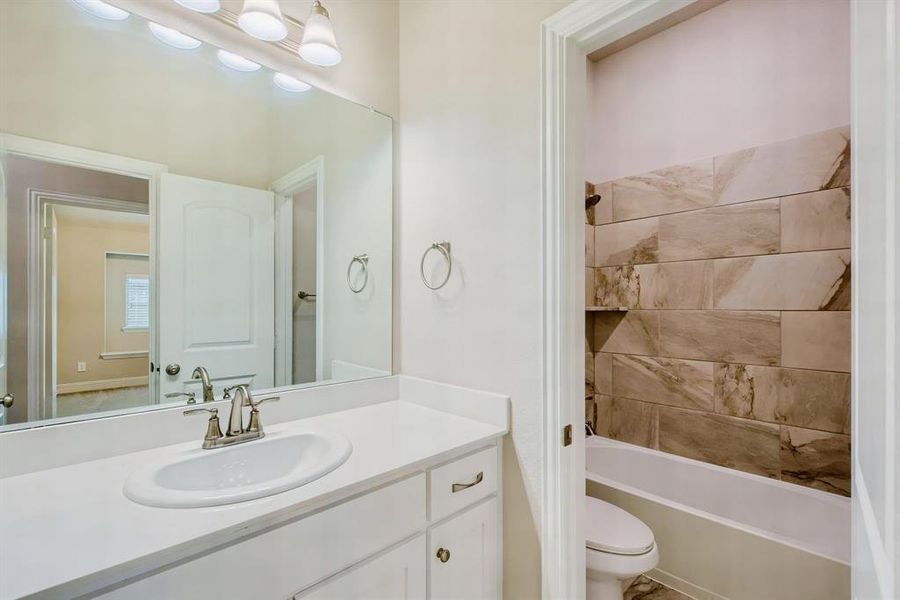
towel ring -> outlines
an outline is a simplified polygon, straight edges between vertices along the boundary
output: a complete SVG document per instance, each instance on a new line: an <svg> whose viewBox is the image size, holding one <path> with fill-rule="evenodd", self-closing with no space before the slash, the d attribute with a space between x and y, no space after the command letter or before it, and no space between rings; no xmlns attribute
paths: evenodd
<svg viewBox="0 0 900 600"><path fill-rule="evenodd" d="M432 243L423 254L420 264L420 274L423 282L430 290L437 290L443 287L448 282L452 269L451 246L449 241ZM437 250L443 255L447 263L447 271L442 281L435 285L429 282L424 271L424 265L426 257L433 250Z"/></svg>
<svg viewBox="0 0 900 600"><path fill-rule="evenodd" d="M366 286L368 279L368 262L369 258L367 254L360 254L362 255L357 255L352 258L348 266L347 273L347 280L348 286L353 293L361 293ZM358 288L354 288L350 278L351 271L354 263L359 263L362 269L364 276L363 284Z"/></svg>

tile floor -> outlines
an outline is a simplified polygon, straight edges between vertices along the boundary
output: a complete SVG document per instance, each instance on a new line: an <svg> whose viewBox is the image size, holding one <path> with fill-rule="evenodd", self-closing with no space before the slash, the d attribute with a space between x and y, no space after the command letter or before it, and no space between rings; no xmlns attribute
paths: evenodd
<svg viewBox="0 0 900 600"><path fill-rule="evenodd" d="M693 600L691 597L669 588L643 574L635 579L633 583L625 590L624 600Z"/></svg>

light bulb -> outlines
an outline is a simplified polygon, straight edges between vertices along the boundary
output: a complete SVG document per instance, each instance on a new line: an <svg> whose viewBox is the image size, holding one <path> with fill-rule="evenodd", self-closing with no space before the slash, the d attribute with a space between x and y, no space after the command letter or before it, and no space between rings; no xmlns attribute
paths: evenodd
<svg viewBox="0 0 900 600"><path fill-rule="evenodd" d="M202 43L201 41L186 35L174 29L160 25L154 22L148 22L148 26L154 37L166 44L173 47L184 50L190 50L198 48Z"/></svg>
<svg viewBox="0 0 900 600"><path fill-rule="evenodd" d="M77 5L91 14L104 19L118 21L126 19L131 15L127 11L98 0L73 0Z"/></svg>
<svg viewBox="0 0 900 600"><path fill-rule="evenodd" d="M266 41L278 41L284 39L288 34L277 0L245 0L238 21L240 28L253 37Z"/></svg>
<svg viewBox="0 0 900 600"><path fill-rule="evenodd" d="M278 72L273 76L273 80L276 86L288 92L299 93L308 91L312 86L291 76Z"/></svg>
<svg viewBox="0 0 900 600"><path fill-rule="evenodd" d="M193 11L204 13L214 13L220 10L221 7L220 0L173 0L178 4Z"/></svg>
<svg viewBox="0 0 900 600"><path fill-rule="evenodd" d="M301 58L312 64L320 66L333 66L341 62L342 56L337 44L332 24L327 11L318 0L315 1L305 25L298 52Z"/></svg>
<svg viewBox="0 0 900 600"><path fill-rule="evenodd" d="M237 54L220 49L217 53L218 60L224 65L232 69L243 72L252 72L261 68L262 66Z"/></svg>

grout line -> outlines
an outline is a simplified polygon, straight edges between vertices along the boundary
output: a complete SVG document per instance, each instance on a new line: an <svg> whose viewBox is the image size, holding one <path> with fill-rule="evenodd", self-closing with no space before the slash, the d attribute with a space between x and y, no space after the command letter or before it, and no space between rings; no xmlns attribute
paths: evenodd
<svg viewBox="0 0 900 600"><path fill-rule="evenodd" d="M691 258L672 260L663 260L655 262L605 264L593 267L599 269L623 267L635 267L666 264L686 263L691 262L714 261L748 258L761 258L815 253L830 252L845 250L853 250L849 247L837 247L833 248L826 248L807 250L800 250L788 252L780 252L752 254L746 254L730 256L720 256Z"/></svg>
<svg viewBox="0 0 900 600"><path fill-rule="evenodd" d="M715 203L707 206L700 206L677 211L667 212L641 216L627 219L615 220L608 223L596 224L599 225L609 225L637 221L651 218L677 215L711 209L745 205L755 202L761 202L775 200L793 199L805 195L825 192L833 190L850 189L851 186L847 185L795 193L759 198L757 198L722 204ZM634 177L640 177L641 175L631 176ZM627 177L619 179L629 179Z"/></svg>
<svg viewBox="0 0 900 600"><path fill-rule="evenodd" d="M636 402L659 408L670 409L677 411L687 412L703 416L715 416L730 420L752 423L770 425L781 428L783 427L823 433L850 438L851 434L829 430L781 422L765 420L720 413L691 407L687 407L662 403L644 399L640 399L622 395L611 394L610 397L628 402Z"/></svg>
<svg viewBox="0 0 900 600"><path fill-rule="evenodd" d="M686 358L682 356L662 355L650 355L631 352L622 352L597 350L593 353L599 353L608 354L616 356L634 356L644 358L655 358L670 360L678 360L688 362L697 362L713 364L722 364L740 366L748 366L764 368L792 370L819 373L843 375L850 375L851 373L847 371L837 371L804 367L765 364L745 362L731 362L723 360L704 358Z"/></svg>

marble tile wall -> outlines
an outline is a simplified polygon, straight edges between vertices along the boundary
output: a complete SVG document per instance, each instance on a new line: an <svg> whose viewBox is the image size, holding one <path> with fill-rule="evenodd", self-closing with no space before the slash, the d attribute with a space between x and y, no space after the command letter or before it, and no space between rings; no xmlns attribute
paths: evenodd
<svg viewBox="0 0 900 600"><path fill-rule="evenodd" d="M850 494L850 247L849 128L844 127L586 187L585 305L595 309L587 313L585 413L601 435L736 469L844 495Z"/></svg>

